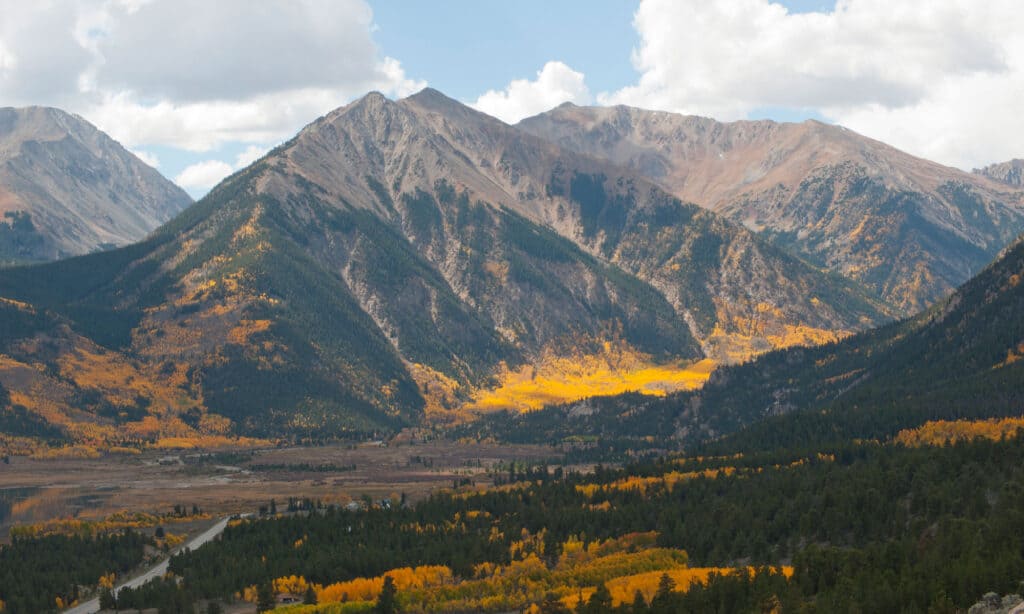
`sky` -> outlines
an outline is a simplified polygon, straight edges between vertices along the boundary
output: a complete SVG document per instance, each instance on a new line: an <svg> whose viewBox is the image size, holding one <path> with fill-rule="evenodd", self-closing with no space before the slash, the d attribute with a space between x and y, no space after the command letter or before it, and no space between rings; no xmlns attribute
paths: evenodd
<svg viewBox="0 0 1024 614"><path fill-rule="evenodd" d="M565 102L598 105L620 104L730 120L823 121L839 124L923 157L966 170L1024 155L1024 13L1019 0L642 0L520 0L508 2L469 0L217 0L0 0L0 106L47 105L79 113L197 197L322 115L373 90L398 99L430 86L510 124Z"/></svg>

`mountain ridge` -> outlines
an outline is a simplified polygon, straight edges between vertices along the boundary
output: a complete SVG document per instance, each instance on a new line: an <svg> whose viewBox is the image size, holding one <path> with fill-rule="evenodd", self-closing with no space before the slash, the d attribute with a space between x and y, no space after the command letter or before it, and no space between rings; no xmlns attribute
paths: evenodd
<svg viewBox="0 0 1024 614"><path fill-rule="evenodd" d="M0 349L16 363L0 371L0 381L22 405L32 400L14 374L29 368L56 375L50 389L90 390L102 399L87 407L97 426L83 427L59 397L27 411L54 417L81 438L87 431L114 442L128 432L147 441L176 436L364 433L457 416L462 406L488 406L488 391L572 361L612 373L662 364L679 373L717 347L708 341L740 335L760 351L822 335L842 334L888 318L883 307L840 279L823 274L713 214L669 196L652 184L599 160L575 155L470 109L432 90L395 103L373 93L314 121L293 138L214 188L209 195L136 246L61 263L0 273L0 295L53 315L70 333L48 323L18 331ZM98 360L126 365L117 381L89 381ZM64 339L56 356L39 352L45 339ZM75 334L93 341L100 349L75 344Z"/></svg>
<svg viewBox="0 0 1024 614"><path fill-rule="evenodd" d="M50 107L0 108L0 224L0 261L9 263L50 260L128 244L139 240L191 204L192 200L186 193L81 117Z"/></svg>
<svg viewBox="0 0 1024 614"><path fill-rule="evenodd" d="M755 119L722 124L712 119L624 107L583 107L565 105L518 123L522 129L577 151L584 151L633 169L680 198L701 205L758 232L801 257L861 283L908 316L942 297L983 267L1008 242L1024 229L1024 192L984 177L925 161L843 128L811 120L796 125Z"/></svg>

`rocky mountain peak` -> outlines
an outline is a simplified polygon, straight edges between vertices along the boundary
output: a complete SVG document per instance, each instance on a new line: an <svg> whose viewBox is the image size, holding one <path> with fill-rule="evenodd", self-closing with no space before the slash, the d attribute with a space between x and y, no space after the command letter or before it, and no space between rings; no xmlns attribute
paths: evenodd
<svg viewBox="0 0 1024 614"><path fill-rule="evenodd" d="M1019 188L1024 187L1024 159L1014 159L1006 162L993 164L980 169L974 169L973 173Z"/></svg>
<svg viewBox="0 0 1024 614"><path fill-rule="evenodd" d="M46 260L85 253L138 241L193 202L187 194L83 118L54 108L43 107L9 108L0 109L0 264Z"/></svg>

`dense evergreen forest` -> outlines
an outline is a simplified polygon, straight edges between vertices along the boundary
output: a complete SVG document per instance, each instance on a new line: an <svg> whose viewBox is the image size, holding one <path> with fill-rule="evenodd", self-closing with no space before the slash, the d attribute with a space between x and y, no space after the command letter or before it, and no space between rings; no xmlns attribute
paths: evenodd
<svg viewBox="0 0 1024 614"><path fill-rule="evenodd" d="M585 588L591 598L579 600L579 612L613 611L598 588L610 578L595 572L558 576L573 543L603 544L656 530L651 552L684 552L690 567L733 568L752 565L761 570L751 574L712 574L705 582L643 602L651 611L744 612L780 605L784 611L837 612L949 612L968 607L987 591L1015 592L1024 578L1024 441L1018 436L1000 441L974 440L941 447L868 443L839 445L817 451L787 450L710 457L668 458L612 469L598 466L592 474L558 474L539 468L512 476L514 483L481 492L472 491L439 493L413 506L353 512L335 509L239 523L227 529L219 541L172 558L171 569L182 584L158 583L123 596L124 606L157 605L211 598L232 599L248 590L294 575L319 585L378 576L398 568L447 565L455 581L481 578L481 566L522 566L527 543L541 564L533 581L551 581L549 610L565 607L557 598ZM435 608L422 592L398 590L397 604L414 612ZM790 564L795 568L789 581L772 568Z"/></svg>
<svg viewBox="0 0 1024 614"><path fill-rule="evenodd" d="M93 536L74 536L54 535L30 538L14 538L11 544L0 547L0 602L6 605L0 611L12 613L37 613L55 611L62 605L68 605L80 598L80 587L96 586L102 577L112 573L118 576L142 563L145 545L153 545L153 539L133 531L125 531L117 534Z"/></svg>

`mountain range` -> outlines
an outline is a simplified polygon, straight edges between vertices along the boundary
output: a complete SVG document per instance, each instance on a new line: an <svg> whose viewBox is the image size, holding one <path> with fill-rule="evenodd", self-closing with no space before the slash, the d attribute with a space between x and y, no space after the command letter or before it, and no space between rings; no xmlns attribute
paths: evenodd
<svg viewBox="0 0 1024 614"><path fill-rule="evenodd" d="M557 401L596 394L587 381L634 377L648 393L663 394L693 385L696 361L735 362L774 348L831 341L884 323L958 283L1017 234L1021 193L1004 184L915 159L847 131L818 124L723 124L671 115L663 123L702 126L691 172L667 141L697 139L672 127L659 136L642 127L666 115L616 108L608 116L627 117L646 142L624 128L591 146L578 118L603 116L604 111L565 106L512 127L429 89L397 102L374 93L323 116L135 245L57 262L0 271L0 429L13 447L27 437L111 445L242 434L317 438L465 419L467 408L478 412L500 406L494 391L531 389L535 399ZM744 177L755 167L781 168L738 189L717 161L728 155ZM786 225L813 208L820 234L804 234ZM792 195L818 192L817 205ZM967 196L939 198L954 186ZM768 202L766 193L793 194Z"/></svg>
<svg viewBox="0 0 1024 614"><path fill-rule="evenodd" d="M192 200L186 193L112 139L80 117L52 108L39 107L17 108L0 108L0 265L53 260L129 244L140 240L191 204Z"/></svg>
<svg viewBox="0 0 1024 614"><path fill-rule="evenodd" d="M841 127L810 120L800 123L778 123L766 120L723 123L711 119L623 107L582 107L566 104L546 113L522 121L518 126L570 149L605 159L636 171L684 201L696 203L750 229L812 263L858 282L876 297L892 305L901 316L912 315L948 294L986 265L1024 229L1024 194L1019 183L991 181L1014 176L1011 171L990 170L972 174L917 158Z"/></svg>
<svg viewBox="0 0 1024 614"><path fill-rule="evenodd" d="M931 423L1020 417L1024 398L1024 240L1018 240L989 266L948 297L914 317L815 347L794 347L767 353L745 364L719 367L701 389L655 398L631 394L593 399L551 407L527 414L496 413L475 424L460 427L462 436L489 437L515 442L549 442L594 437L637 448L650 441L703 448L702 453L715 454L776 449L816 449L857 441L892 441L903 431Z"/></svg>

